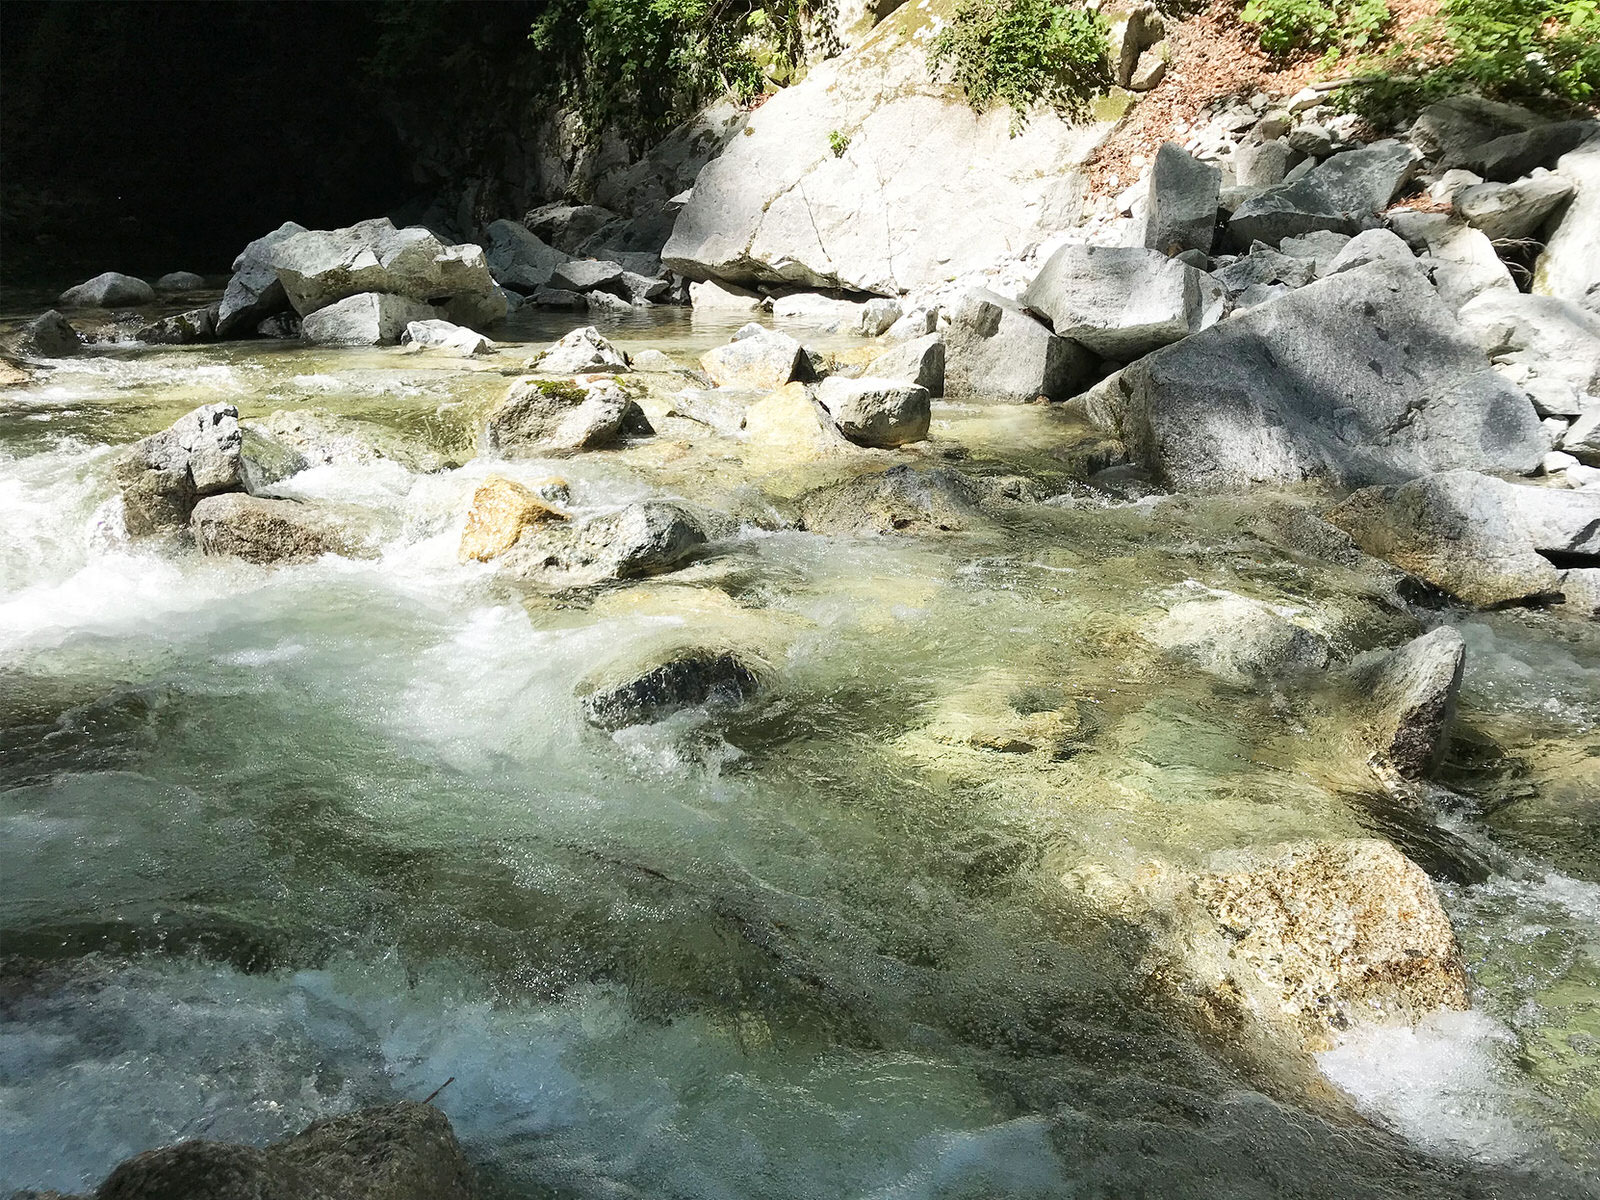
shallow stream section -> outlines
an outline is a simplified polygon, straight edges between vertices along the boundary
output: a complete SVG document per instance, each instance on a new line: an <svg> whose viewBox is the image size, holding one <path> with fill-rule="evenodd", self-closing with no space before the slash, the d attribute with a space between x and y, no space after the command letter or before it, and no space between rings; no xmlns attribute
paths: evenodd
<svg viewBox="0 0 1600 1200"><path fill-rule="evenodd" d="M1405 611L1380 579L1278 550L1254 532L1271 499L1107 495L1078 481L1087 430L1045 406L936 405L932 442L901 457L1033 482L1048 498L949 533L818 534L750 518L752 488L774 504L816 480L676 429L623 451L506 464L474 457L475 423L530 347L472 361L250 341L219 347L100 346L0 395L0 1137L0 1188L89 1189L123 1156L189 1136L265 1142L353 1106L434 1092L495 1195L583 1197L965 1197L1590 1196L1600 1178L1600 632L1538 612ZM1349 1039L1316 1059L1317 1087L1284 1088L1193 1031L1148 988L1149 933L1090 904L1063 878L1155 861L1198 868L1212 852L1303 838L1389 837L1435 877L1467 956L1475 1008ZM280 491L368 512L382 533L377 557L266 568L136 547L122 533L110 468L118 448L216 400L252 418L304 406L370 421L456 465L422 474L390 460L304 471ZM1317 625L1347 657L1450 621L1469 646L1458 738L1425 807L1398 803L1341 736L1336 698L1306 710L1156 656L1137 631L1175 601L1219 591L1258 596ZM494 472L529 480L560 473L582 507L660 495L743 515L703 560L676 574L573 598L534 597L455 553L474 487ZM605 734L585 724L575 692L600 667L684 636L749 647L768 686L755 703ZM938 731L993 706L1059 714L1068 735L1050 754L982 751ZM688 364L737 325L656 311L603 330L629 351L655 347ZM541 343L584 321L528 319L512 335Z"/></svg>

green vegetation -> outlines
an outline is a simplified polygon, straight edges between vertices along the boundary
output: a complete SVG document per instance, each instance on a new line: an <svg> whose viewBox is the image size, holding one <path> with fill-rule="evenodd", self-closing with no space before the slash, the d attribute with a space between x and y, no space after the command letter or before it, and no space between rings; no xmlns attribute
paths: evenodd
<svg viewBox="0 0 1600 1200"><path fill-rule="evenodd" d="M828 134L829 145L835 157L842 157L849 147L850 139L848 135L839 130L835 129Z"/></svg>
<svg viewBox="0 0 1600 1200"><path fill-rule="evenodd" d="M1085 113L1091 100L1112 83L1107 68L1107 28L1101 16L1076 4L1053 0L962 0L949 24L935 38L930 55L930 69L936 74L948 70L975 110L984 111L998 102L1011 107L1013 134L1019 132L1036 106L1045 105L1071 117Z"/></svg>
<svg viewBox="0 0 1600 1200"><path fill-rule="evenodd" d="M1385 0L1247 0L1240 13L1241 21L1257 26L1260 45L1274 58L1282 62L1310 51L1361 51L1373 46L1393 19Z"/></svg>

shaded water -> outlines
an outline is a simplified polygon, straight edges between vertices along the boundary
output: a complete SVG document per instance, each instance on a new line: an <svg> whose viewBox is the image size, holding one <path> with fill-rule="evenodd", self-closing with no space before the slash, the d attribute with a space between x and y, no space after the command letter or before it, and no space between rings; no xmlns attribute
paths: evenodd
<svg viewBox="0 0 1600 1200"><path fill-rule="evenodd" d="M350 1106L434 1091L497 1195L935 1197L1592 1194L1600 1166L1600 635L1543 614L1405 613L1376 579L1274 550L1256 525L1269 500L1116 499L1073 482L1091 435L1056 409L938 405L931 446L901 453L987 476L1026 475L1057 495L944 535L822 535L743 524L686 572L558 604L530 597L455 553L471 491L489 473L567 477L579 509L657 493L744 514L829 478L830 467L784 465L674 424L641 446L550 463L472 460L473 422L521 359L514 351L478 362L246 342L218 348L100 348L0 397L0 950L0 1186L90 1187L122 1156L185 1136L267 1141ZM1351 1106L1277 1086L1191 1031L1147 986L1148 934L1063 882L1150 859L1196 867L1218 849L1374 832L1394 839L1435 874L1470 961L1475 1011L1352 1038L1318 1062ZM109 472L114 449L216 399L252 417L307 404L382 424L463 464L431 475L386 462L305 471L281 490L371 512L384 532L381 556L274 568L144 551L121 538ZM1136 632L1151 615L1209 588L1254 595L1298 612L1349 655L1452 620L1470 647L1459 736L1428 812L1398 807L1340 734L1335 699L1299 709L1156 658ZM584 725L573 691L594 670L684 636L736 643L762 658L770 690L732 715L693 711L609 736ZM939 732L996 710L1058 714L1065 736L1052 753L996 754ZM605 330L627 349L660 348L687 362L734 327L660 309ZM513 334L542 342L577 321L528 319Z"/></svg>

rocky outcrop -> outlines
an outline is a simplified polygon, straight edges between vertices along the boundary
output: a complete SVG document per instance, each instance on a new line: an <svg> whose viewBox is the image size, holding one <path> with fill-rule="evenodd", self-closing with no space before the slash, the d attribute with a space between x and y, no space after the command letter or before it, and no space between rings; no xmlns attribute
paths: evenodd
<svg viewBox="0 0 1600 1200"><path fill-rule="evenodd" d="M731 341L700 356L700 366L717 385L774 390L792 381L805 381L811 378L810 360L801 344L790 335L752 325L741 332Z"/></svg>
<svg viewBox="0 0 1600 1200"><path fill-rule="evenodd" d="M458 554L462 561L490 561L513 547L526 529L540 522L568 519L568 514L531 487L499 475L490 475L476 489L464 528ZM564 490L560 482L552 480L547 483L548 490Z"/></svg>
<svg viewBox="0 0 1600 1200"><path fill-rule="evenodd" d="M1104 121L1073 125L1043 111L1033 114L1025 130L1013 138L1004 106L976 115L957 89L930 79L925 55L931 28L954 11L953 0L907 4L883 21L857 49L813 67L803 82L779 92L751 116L742 133L702 171L662 253L664 265L693 279L785 283L892 295L978 269L1075 220L1083 197L1082 163L1111 127Z"/></svg>
<svg viewBox="0 0 1600 1200"><path fill-rule="evenodd" d="M892 448L927 438L930 422L930 404L928 391L919 385L898 383L894 380L871 377L851 379L835 376L824 380L818 388L817 399L844 437L857 445L879 448Z"/></svg>
<svg viewBox="0 0 1600 1200"><path fill-rule="evenodd" d="M509 573L536 586L554 590L595 585L611 581L657 575L677 569L701 551L708 538L703 526L685 509L668 501L648 500L611 512L563 522L543 522L527 527L516 543L495 560Z"/></svg>
<svg viewBox="0 0 1600 1200"><path fill-rule="evenodd" d="M944 379L945 395L955 400L988 400L1025 403L1041 398L1058 401L1076 394L1093 381L1098 360L1077 343L1056 335L1018 303L986 290L978 289L966 294L957 307L945 336Z"/></svg>
<svg viewBox="0 0 1600 1200"><path fill-rule="evenodd" d="M1319 480L1347 486L1396 481L1433 471L1464 467L1509 472L1532 472L1548 445L1527 397L1497 374L1418 272L1401 264L1376 263L1317 281L1129 365L1091 408L1091 417L1114 432L1148 468L1179 488L1218 489Z"/></svg>
<svg viewBox="0 0 1600 1200"><path fill-rule="evenodd" d="M1547 554L1567 559L1600 557L1600 494L1514 484L1470 471L1459 470L1424 476L1396 486L1364 488L1330 509L1328 519L1351 535L1363 550L1474 606L1486 607L1551 598L1560 593L1560 575Z"/></svg>
<svg viewBox="0 0 1600 1200"><path fill-rule="evenodd" d="M1322 670L1329 662L1329 644L1324 636L1295 623L1260 601L1236 595L1178 603L1146 632L1147 639L1175 656L1194 662L1201 669L1228 682L1241 685L1253 685Z"/></svg>
<svg viewBox="0 0 1600 1200"><path fill-rule="evenodd" d="M611 672L627 676L592 683L582 702L585 718L592 724L609 732L633 725L653 723L687 707L732 706L754 697L761 687L759 674L736 652L687 647L638 672Z"/></svg>
<svg viewBox="0 0 1600 1200"><path fill-rule="evenodd" d="M335 346L358 346L396 343L411 323L433 320L434 310L429 305L398 294L367 292L344 298L311 312L303 318L301 335L307 341L315 344Z"/></svg>
<svg viewBox="0 0 1600 1200"><path fill-rule="evenodd" d="M641 409L614 380L604 379L581 383L524 378L514 381L504 398L488 416L483 438L484 449L510 456L568 454L610 446L627 433L647 434L652 431Z"/></svg>
<svg viewBox="0 0 1600 1200"><path fill-rule="evenodd" d="M221 1142L191 1141L137 1155L118 1166L94 1193L94 1200L474 1200L476 1179L443 1112L425 1104L401 1103L349 1113L314 1123L293 1137L263 1148Z"/></svg>
<svg viewBox="0 0 1600 1200"><path fill-rule="evenodd" d="M1215 323L1223 314L1222 287L1209 275L1155 250L1136 247L1101 247L1067 244L1056 251L1020 298L1024 305L1049 320L1054 332L1106 358L1128 361L1184 338Z"/></svg>
<svg viewBox="0 0 1600 1200"><path fill-rule="evenodd" d="M233 274L222 298L217 324L218 335L224 337L253 330L260 322L289 308L289 303L273 264L273 252L277 246L292 236L306 232L303 226L290 221L246 246L233 263Z"/></svg>
<svg viewBox="0 0 1600 1200"><path fill-rule="evenodd" d="M105 272L62 293L57 302L63 307L133 307L153 303L156 297L153 289L143 280L115 272Z"/></svg>
<svg viewBox="0 0 1600 1200"><path fill-rule="evenodd" d="M1377 656L1352 668L1351 675L1366 710L1366 736L1376 758L1404 778L1417 779L1429 775L1443 757L1454 720L1465 659L1465 647L1460 634L1452 628L1440 627L1394 651Z"/></svg>
<svg viewBox="0 0 1600 1200"><path fill-rule="evenodd" d="M190 523L195 543L203 554L235 557L259 564L305 561L327 554L351 555L358 549L349 529L315 505L287 499L259 497L236 491L204 497L195 504Z"/></svg>

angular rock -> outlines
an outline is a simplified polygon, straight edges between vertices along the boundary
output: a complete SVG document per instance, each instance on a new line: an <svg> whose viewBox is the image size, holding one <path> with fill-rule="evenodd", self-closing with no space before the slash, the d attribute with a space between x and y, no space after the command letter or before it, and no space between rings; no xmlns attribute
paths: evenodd
<svg viewBox="0 0 1600 1200"><path fill-rule="evenodd" d="M61 313L52 309L29 322L20 333L15 344L17 352L28 357L60 358L78 353L84 345L82 337Z"/></svg>
<svg viewBox="0 0 1600 1200"><path fill-rule="evenodd" d="M1326 668L1329 660L1329 647L1326 638L1285 618L1267 604L1244 597L1234 596L1178 603L1145 634L1150 641L1180 657L1193 661L1203 670L1232 684L1249 685L1287 678Z"/></svg>
<svg viewBox="0 0 1600 1200"><path fill-rule="evenodd" d="M402 1102L318 1121L294 1137L264 1148L207 1141L189 1141L138 1155L119 1165L94 1193L95 1200L474 1200L476 1178L443 1112L426 1104Z"/></svg>
<svg viewBox="0 0 1600 1200"><path fill-rule="evenodd" d="M179 293L203 289L205 285L205 279L196 273L184 271L176 271L164 275L157 279L154 286L157 291L175 293Z"/></svg>
<svg viewBox="0 0 1600 1200"><path fill-rule="evenodd" d="M1548 597L1559 591L1559 573L1540 550L1570 553L1569 546L1588 547L1600 532L1600 495L1517 485L1464 469L1424 476L1401 485L1360 489L1327 513L1328 519L1351 535L1361 548L1471 605L1487 608Z"/></svg>
<svg viewBox="0 0 1600 1200"><path fill-rule="evenodd" d="M429 305L396 294L368 292L347 297L311 312L302 319L301 335L308 342L322 345L349 346L395 344L410 323L433 320L435 310Z"/></svg>
<svg viewBox="0 0 1600 1200"><path fill-rule="evenodd" d="M1323 159L1332 154L1334 146L1334 137L1328 129L1317 123L1308 121L1302 123L1290 131L1287 138L1290 148L1298 153L1306 155L1314 159Z"/></svg>
<svg viewBox="0 0 1600 1200"><path fill-rule="evenodd" d="M618 218L618 214L610 209L596 205L573 205L556 202L527 212L522 225L544 241L569 254L577 254L584 243Z"/></svg>
<svg viewBox="0 0 1600 1200"><path fill-rule="evenodd" d="M1532 292L1566 299L1600 313L1600 143L1592 142L1562 157L1557 164L1557 173L1572 182L1577 190L1557 228L1550 237L1536 264Z"/></svg>
<svg viewBox="0 0 1600 1200"><path fill-rule="evenodd" d="M1180 488L1220 489L1321 480L1346 486L1403 479L1427 472L1465 466L1509 472L1532 472L1548 446L1526 396L1496 373L1419 273L1398 263L1378 263L1330 276L1124 367L1095 419L1110 428L1149 470Z"/></svg>
<svg viewBox="0 0 1600 1200"><path fill-rule="evenodd" d="M649 576L677 569L702 550L708 538L700 523L683 508L670 502L651 500L630 505L618 511L579 520L540 524L525 531L517 543L497 559L509 572L535 585L553 588L590 586L608 581Z"/></svg>
<svg viewBox="0 0 1600 1200"><path fill-rule="evenodd" d="M1453 207L1457 196L1469 188L1484 183L1482 177L1473 172L1460 169L1451 169L1444 172L1429 189L1429 197L1436 202L1449 204Z"/></svg>
<svg viewBox="0 0 1600 1200"><path fill-rule="evenodd" d="M377 462L394 462L413 472L432 473L457 465L424 445L384 427L333 413L323 408L299 407L275 411L262 421L244 426L247 449L253 452L258 444L250 439L253 431L302 459L305 465L361 465Z"/></svg>
<svg viewBox="0 0 1600 1200"><path fill-rule="evenodd" d="M337 302L359 294L387 294L414 301L439 301L467 296L487 302L495 286L482 248L474 245L447 246L422 226L397 229L387 218L377 218L339 230L295 232L273 244L269 259L292 307L304 317Z"/></svg>
<svg viewBox="0 0 1600 1200"><path fill-rule="evenodd" d="M570 375L598 372L624 372L629 370L627 358L621 351L600 334L593 325L572 330L549 348L529 361L529 368L543 373Z"/></svg>
<svg viewBox="0 0 1600 1200"><path fill-rule="evenodd" d="M861 311L860 331L867 337L876 337L886 332L904 314L900 301L890 298L875 298L866 302Z"/></svg>
<svg viewBox="0 0 1600 1200"><path fill-rule="evenodd" d="M103 308L144 305L155 302L155 294L150 285L142 280L115 272L106 272L63 292L57 302L64 307L98 307Z"/></svg>
<svg viewBox="0 0 1600 1200"><path fill-rule="evenodd" d="M1561 449L1569 453L1590 466L1600 465L1600 408L1590 408L1582 413L1565 431L1560 442Z"/></svg>
<svg viewBox="0 0 1600 1200"><path fill-rule="evenodd" d="M1127 362L1213 325L1223 313L1222 287L1210 276L1152 250L1134 247L1102 247L1068 244L1057 250L1021 297L1022 304L1050 321L1055 333L1105 357Z"/></svg>
<svg viewBox="0 0 1600 1200"><path fill-rule="evenodd" d="M1524 108L1463 94L1430 105L1419 114L1408 135L1408 139L1422 154L1447 168L1458 167L1479 147L1505 135L1527 131L1547 123L1547 119Z"/></svg>
<svg viewBox="0 0 1600 1200"><path fill-rule="evenodd" d="M1236 296L1260 285L1280 284L1292 289L1309 284L1317 274L1316 264L1312 259L1294 257L1263 247L1255 247L1250 254L1241 256L1227 266L1213 272L1213 276L1230 295Z"/></svg>
<svg viewBox="0 0 1600 1200"><path fill-rule="evenodd" d="M1540 378L1566 381L1578 392L1600 397L1600 315L1557 297L1527 294L1512 290L1496 289L1482 293L1460 308L1461 323L1488 356L1495 359L1512 358L1529 366Z"/></svg>
<svg viewBox="0 0 1600 1200"><path fill-rule="evenodd" d="M1573 568L1563 572L1561 582L1562 602L1560 609L1565 614L1588 620L1600 620L1600 568Z"/></svg>
<svg viewBox="0 0 1600 1200"><path fill-rule="evenodd" d="M1465 221L1494 241L1521 239L1532 235L1568 202L1576 190L1574 183L1559 175L1546 173L1511 183L1485 183L1465 188L1454 197L1454 209Z"/></svg>
<svg viewBox="0 0 1600 1200"><path fill-rule="evenodd" d="M1220 167L1196 159L1175 143L1167 142L1158 150L1151 172L1146 207L1146 225L1142 245L1170 256L1192 249L1208 253L1212 250L1216 232L1221 174Z"/></svg>
<svg viewBox="0 0 1600 1200"><path fill-rule="evenodd" d="M863 307L862 303L806 292L801 292L778 298L771 309L775 318L804 321L824 333L860 329Z"/></svg>
<svg viewBox="0 0 1600 1200"><path fill-rule="evenodd" d="M585 298L582 294L561 289L543 288L528 297L528 303L537 308L562 311L586 311L588 306Z"/></svg>
<svg viewBox="0 0 1600 1200"><path fill-rule="evenodd" d="M945 395L960 400L985 399L1026 404L1040 398L1061 401L1079 392L1095 377L1096 358L1077 343L1056 335L1018 303L979 288L962 297L944 341Z"/></svg>
<svg viewBox="0 0 1600 1200"><path fill-rule="evenodd" d="M1394 262L1410 267L1417 262L1408 244L1397 235L1387 229L1371 229L1355 235L1332 259L1324 273L1329 275L1382 261Z"/></svg>
<svg viewBox="0 0 1600 1200"><path fill-rule="evenodd" d="M880 336L887 342L902 342L916 339L936 331L940 321L940 310L937 304L913 308L905 312Z"/></svg>
<svg viewBox="0 0 1600 1200"><path fill-rule="evenodd" d="M775 390L793 380L807 380L811 373L809 359L799 341L780 332L764 328L709 351L700 358L700 366L717 385Z"/></svg>
<svg viewBox="0 0 1600 1200"><path fill-rule="evenodd" d="M468 328L440 319L428 319L408 323L400 338L401 344L427 350L436 350L467 357L478 355L492 348L493 344L488 338Z"/></svg>
<svg viewBox="0 0 1600 1200"><path fill-rule="evenodd" d="M930 425L929 392L917 384L902 384L890 379L872 378L849 379L834 376L822 381L817 393L818 400L845 438L858 445L881 448L890 448L925 439Z"/></svg>
<svg viewBox="0 0 1600 1200"><path fill-rule="evenodd" d="M1140 93L1152 90L1164 79L1167 69L1167 60L1158 49L1153 48L1142 53L1135 68L1130 77L1128 87L1131 92Z"/></svg>
<svg viewBox="0 0 1600 1200"><path fill-rule="evenodd" d="M231 336L242 330L253 329L262 321L278 314L291 307L272 262L274 250L290 237L307 231L303 226L289 220L273 231L249 243L232 264L233 274L223 296L217 322L218 336Z"/></svg>
<svg viewBox="0 0 1600 1200"><path fill-rule="evenodd" d="M259 497L240 492L230 492L204 497L195 504L190 523L195 542L203 554L236 557L259 564L302 561L328 554L350 555L356 549L348 530L314 505L291 500Z"/></svg>
<svg viewBox="0 0 1600 1200"><path fill-rule="evenodd" d="M863 374L876 378L917 385L925 389L932 398L944 395L945 371L945 349L941 335L934 333L904 343L872 359Z"/></svg>
<svg viewBox="0 0 1600 1200"><path fill-rule="evenodd" d="M1246 246L1258 240L1276 246L1285 238L1324 229L1353 235L1371 224L1374 214L1385 208L1417 169L1417 156L1409 146L1390 140L1328 158L1295 182L1283 184L1239 205L1228 224L1228 236L1233 245Z"/></svg>
<svg viewBox="0 0 1600 1200"><path fill-rule="evenodd" d="M1516 292L1516 286L1507 268L1486 236L1476 229L1451 223L1428 228L1424 234L1427 251L1423 264L1430 272L1439 295L1453 308L1458 310L1475 297L1488 291Z"/></svg>
<svg viewBox="0 0 1600 1200"><path fill-rule="evenodd" d="M1592 120L1574 120L1542 124L1526 131L1511 133L1482 144L1448 165L1465 167L1479 173L1487 180L1508 182L1529 174L1538 167L1553 167L1562 156L1600 137L1600 123Z"/></svg>
<svg viewBox="0 0 1600 1200"><path fill-rule="evenodd" d="M760 307L762 297L755 292L716 280L691 283L689 291L691 308L706 313L718 311L753 312Z"/></svg>
<svg viewBox="0 0 1600 1200"><path fill-rule="evenodd" d="M613 380L603 379L585 385L526 378L514 381L506 396L488 416L483 439L485 450L511 455L568 454L610 446L625 433L650 433L650 426L638 406Z"/></svg>
<svg viewBox="0 0 1600 1200"><path fill-rule="evenodd" d="M568 514L553 505L531 487L498 475L490 475L475 490L458 551L461 561L488 561L506 552L516 543L527 528L543 521L568 519Z"/></svg>
<svg viewBox="0 0 1600 1200"><path fill-rule="evenodd" d="M1317 276L1325 275L1338 254L1351 239L1351 235L1320 229L1297 237L1284 238L1279 244L1278 248L1280 252L1291 257L1309 259L1315 263Z"/></svg>
<svg viewBox="0 0 1600 1200"><path fill-rule="evenodd" d="M1446 749L1454 717L1465 660L1465 647L1461 635L1451 627L1440 627L1392 652L1376 656L1372 661L1357 664L1350 673L1366 703L1366 736L1377 758L1406 779L1423 779L1437 767Z"/></svg>
<svg viewBox="0 0 1600 1200"><path fill-rule="evenodd" d="M683 709L692 707L737 705L755 695L761 687L759 675L737 653L700 648L684 648L667 659L631 677L598 685L583 698L584 717L593 725L611 732L628 726L653 723Z"/></svg>
<svg viewBox="0 0 1600 1200"><path fill-rule="evenodd" d="M144 326L135 334L136 340L149 344L183 345L217 340L216 325L220 305L214 304L203 308L197 309L167 317Z"/></svg>
<svg viewBox="0 0 1600 1200"><path fill-rule="evenodd" d="M1242 187L1269 188L1283 183L1294 154L1286 141L1276 139L1255 143L1244 143L1236 148L1231 159L1236 184Z"/></svg>
<svg viewBox="0 0 1600 1200"><path fill-rule="evenodd" d="M819 533L889 532L930 534L965 531L981 523L984 518L979 504L984 494L978 483L949 467L921 468L904 463L881 473L867 474L807 493L798 499L803 529Z"/></svg>
<svg viewBox="0 0 1600 1200"><path fill-rule="evenodd" d="M550 282L553 287L585 294L597 290L611 290L621 285L624 269L619 263L580 259L572 259L557 266L552 273Z"/></svg>
<svg viewBox="0 0 1600 1200"><path fill-rule="evenodd" d="M519 223L504 218L488 224L485 231L488 242L485 260L495 280L522 293L531 294L550 286L553 271L569 258L567 254L551 246Z"/></svg>

